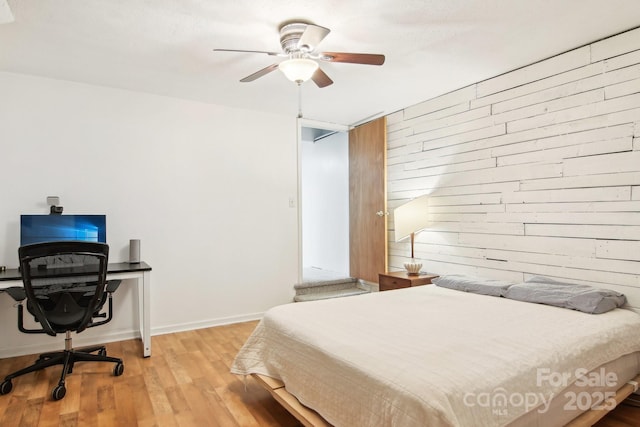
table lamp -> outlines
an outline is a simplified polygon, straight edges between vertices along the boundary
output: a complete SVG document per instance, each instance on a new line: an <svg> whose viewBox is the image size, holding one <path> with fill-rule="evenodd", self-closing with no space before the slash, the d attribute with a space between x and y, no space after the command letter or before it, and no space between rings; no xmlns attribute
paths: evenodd
<svg viewBox="0 0 640 427"><path fill-rule="evenodd" d="M425 229L428 225L428 200L426 196L421 196L400 206L394 210L394 223L396 243L410 236L411 248L411 261L403 263L409 275L418 275L422 266L414 257L414 244L415 234Z"/></svg>

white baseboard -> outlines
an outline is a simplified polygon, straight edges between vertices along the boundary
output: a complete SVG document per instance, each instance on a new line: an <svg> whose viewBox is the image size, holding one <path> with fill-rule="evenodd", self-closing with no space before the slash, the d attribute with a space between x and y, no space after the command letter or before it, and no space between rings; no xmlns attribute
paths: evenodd
<svg viewBox="0 0 640 427"><path fill-rule="evenodd" d="M234 316L223 318L212 319L204 321L186 323L153 328L152 329L152 335L161 335L171 333L200 329L231 324L257 320L261 319L265 313L254 313L238 316Z"/></svg>

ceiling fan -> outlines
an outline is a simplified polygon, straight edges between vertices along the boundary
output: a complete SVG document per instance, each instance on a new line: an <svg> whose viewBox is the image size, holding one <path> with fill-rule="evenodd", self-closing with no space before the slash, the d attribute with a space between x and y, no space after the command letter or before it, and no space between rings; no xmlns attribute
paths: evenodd
<svg viewBox="0 0 640 427"><path fill-rule="evenodd" d="M383 65L386 56L379 54L353 53L341 52L317 52L317 47L320 43L330 32L328 28L301 22L293 22L284 24L280 29L280 42L283 52L274 52L250 50L224 49L213 49L217 51L252 53L260 53L272 56L289 58L284 61L270 65L240 80L240 82L251 82L277 69L281 70L288 79L300 84L305 81L312 79L317 86L321 88L331 85L333 81L319 66L318 61L348 63L372 65Z"/></svg>

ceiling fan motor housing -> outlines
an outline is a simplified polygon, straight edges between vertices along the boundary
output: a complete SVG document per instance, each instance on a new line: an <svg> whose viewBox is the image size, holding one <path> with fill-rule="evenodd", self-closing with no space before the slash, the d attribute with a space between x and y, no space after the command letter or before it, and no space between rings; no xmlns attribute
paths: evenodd
<svg viewBox="0 0 640 427"><path fill-rule="evenodd" d="M283 26L280 30L280 41L283 51L294 58L298 54L303 54L307 53L311 50L309 46L298 46L298 43L308 24L300 23L292 23Z"/></svg>

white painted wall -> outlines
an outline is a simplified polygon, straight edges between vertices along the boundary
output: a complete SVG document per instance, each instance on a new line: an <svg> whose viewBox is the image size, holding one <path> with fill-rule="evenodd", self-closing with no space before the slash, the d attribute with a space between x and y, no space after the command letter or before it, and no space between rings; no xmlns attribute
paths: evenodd
<svg viewBox="0 0 640 427"><path fill-rule="evenodd" d="M348 133L338 132L317 141L307 140L302 141L301 165L303 258L303 268L313 267L345 274L349 274L349 174L348 151Z"/></svg>
<svg viewBox="0 0 640 427"><path fill-rule="evenodd" d="M416 250L425 270L439 274L462 273L519 281L536 274L605 286L625 292L636 309L640 304L640 28L580 48L402 110L388 117L388 197L390 210L419 195L430 194L430 229L416 236ZM396 243L391 229L389 266L399 270L409 255L409 243Z"/></svg>
<svg viewBox="0 0 640 427"><path fill-rule="evenodd" d="M291 301L297 276L297 209L289 207L288 199L297 195L297 121L293 118L127 91L0 72L0 179L4 189L0 206L0 264L16 268L20 213L48 213L45 198L49 195L59 195L66 213L103 213L107 215L107 235L112 261L127 261L129 238L142 239L142 259L152 266L151 314L152 334L254 318L272 306ZM33 342L60 348L60 339L20 334L15 325L15 310L9 297L0 294L0 356L38 351ZM134 294L125 282L118 293L116 319L111 323L78 336L122 339L136 327Z"/></svg>

